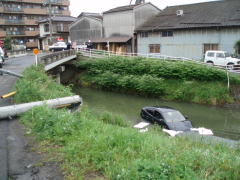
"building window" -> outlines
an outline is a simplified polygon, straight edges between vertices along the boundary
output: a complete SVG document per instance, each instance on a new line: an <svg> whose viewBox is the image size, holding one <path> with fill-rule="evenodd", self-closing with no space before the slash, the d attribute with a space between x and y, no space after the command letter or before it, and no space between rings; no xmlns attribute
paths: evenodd
<svg viewBox="0 0 240 180"><path fill-rule="evenodd" d="M160 44L149 44L149 53L160 53Z"/></svg>
<svg viewBox="0 0 240 180"><path fill-rule="evenodd" d="M140 35L141 39L142 38L148 37L148 32L141 32Z"/></svg>
<svg viewBox="0 0 240 180"><path fill-rule="evenodd" d="M173 35L173 31L163 31L162 33L162 37L172 37Z"/></svg>
<svg viewBox="0 0 240 180"><path fill-rule="evenodd" d="M49 32L49 24L44 24L44 32Z"/></svg>
<svg viewBox="0 0 240 180"><path fill-rule="evenodd" d="M206 52L206 51L213 50L219 50L219 45L217 44L204 44L203 47L204 45L203 50L204 55Z"/></svg>

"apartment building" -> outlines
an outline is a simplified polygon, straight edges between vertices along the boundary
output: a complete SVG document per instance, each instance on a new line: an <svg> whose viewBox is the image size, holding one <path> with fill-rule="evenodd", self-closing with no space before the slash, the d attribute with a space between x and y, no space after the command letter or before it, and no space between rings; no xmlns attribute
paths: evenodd
<svg viewBox="0 0 240 180"><path fill-rule="evenodd" d="M39 48L42 50L48 50L49 45L58 41L70 42L69 31L69 25L77 20L77 18L70 16L53 16L55 17L51 17L52 27L52 32L50 29L49 23L50 19L51 18L49 18L39 21L39 28L40 32L39 43ZM50 30L52 33L52 37L50 34Z"/></svg>
<svg viewBox="0 0 240 180"><path fill-rule="evenodd" d="M69 16L70 14L69 8L70 2L69 0L0 0L0 40L8 36L12 38L13 42L13 45L24 45L28 48L33 48L38 47L38 43L39 31L38 22L49 17L49 14L56 16L60 15L63 16Z"/></svg>

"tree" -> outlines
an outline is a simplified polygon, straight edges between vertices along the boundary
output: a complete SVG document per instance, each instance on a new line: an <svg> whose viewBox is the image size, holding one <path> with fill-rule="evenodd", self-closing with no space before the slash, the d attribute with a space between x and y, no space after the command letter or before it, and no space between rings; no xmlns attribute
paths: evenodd
<svg viewBox="0 0 240 180"><path fill-rule="evenodd" d="M4 40L4 48L8 50L11 50L12 46L11 48L11 41L12 41L11 37L6 37Z"/></svg>
<svg viewBox="0 0 240 180"><path fill-rule="evenodd" d="M235 43L234 47L235 49L235 53L239 55L240 53L240 40L239 40Z"/></svg>

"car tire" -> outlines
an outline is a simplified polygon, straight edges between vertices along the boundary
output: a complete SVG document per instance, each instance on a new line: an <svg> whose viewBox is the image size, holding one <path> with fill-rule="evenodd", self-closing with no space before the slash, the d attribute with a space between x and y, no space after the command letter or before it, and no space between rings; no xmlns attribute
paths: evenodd
<svg viewBox="0 0 240 180"><path fill-rule="evenodd" d="M233 70L234 68L234 63L228 63L227 66L228 71L229 70Z"/></svg>
<svg viewBox="0 0 240 180"><path fill-rule="evenodd" d="M214 66L214 63L212 61L209 61L205 63L210 66Z"/></svg>
<svg viewBox="0 0 240 180"><path fill-rule="evenodd" d="M2 67L2 63L0 63L0 70ZM1 73L0 71L0 75L3 75L2 71Z"/></svg>

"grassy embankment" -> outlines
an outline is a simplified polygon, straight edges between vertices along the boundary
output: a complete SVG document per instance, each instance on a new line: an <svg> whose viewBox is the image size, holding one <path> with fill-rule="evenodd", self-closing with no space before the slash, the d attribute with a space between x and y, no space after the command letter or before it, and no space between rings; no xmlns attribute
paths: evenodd
<svg viewBox="0 0 240 180"><path fill-rule="evenodd" d="M165 100L169 100L191 102L205 104L221 105L226 103L230 103L234 101L227 86L227 72L218 69L194 63L171 61L163 61L154 59L132 58L113 57L108 59L91 59L87 61L80 61L76 63L77 67L86 71L80 78L82 85L116 91L120 91L160 97ZM231 85L240 84L240 76L230 75Z"/></svg>
<svg viewBox="0 0 240 180"><path fill-rule="evenodd" d="M24 114L21 119L28 129L42 144L42 150L48 152L61 163L62 168L67 180L90 179L102 179L143 180L147 179L156 180L173 179L196 180L209 179L224 180L228 179L235 180L239 179L240 175L240 153L239 149L233 149L220 145L207 145L201 142L192 142L185 139L177 138L170 138L160 133L156 129L146 133L142 134L130 127L119 117L107 113L97 116L88 111L86 107L80 112L70 113L65 109L60 110L50 109L46 107L38 107ZM52 98L58 96L67 96L71 94L70 89L57 84L47 77L40 68L29 68L24 74L24 78L18 81L16 87L18 94L16 98L18 102L25 102Z"/></svg>

